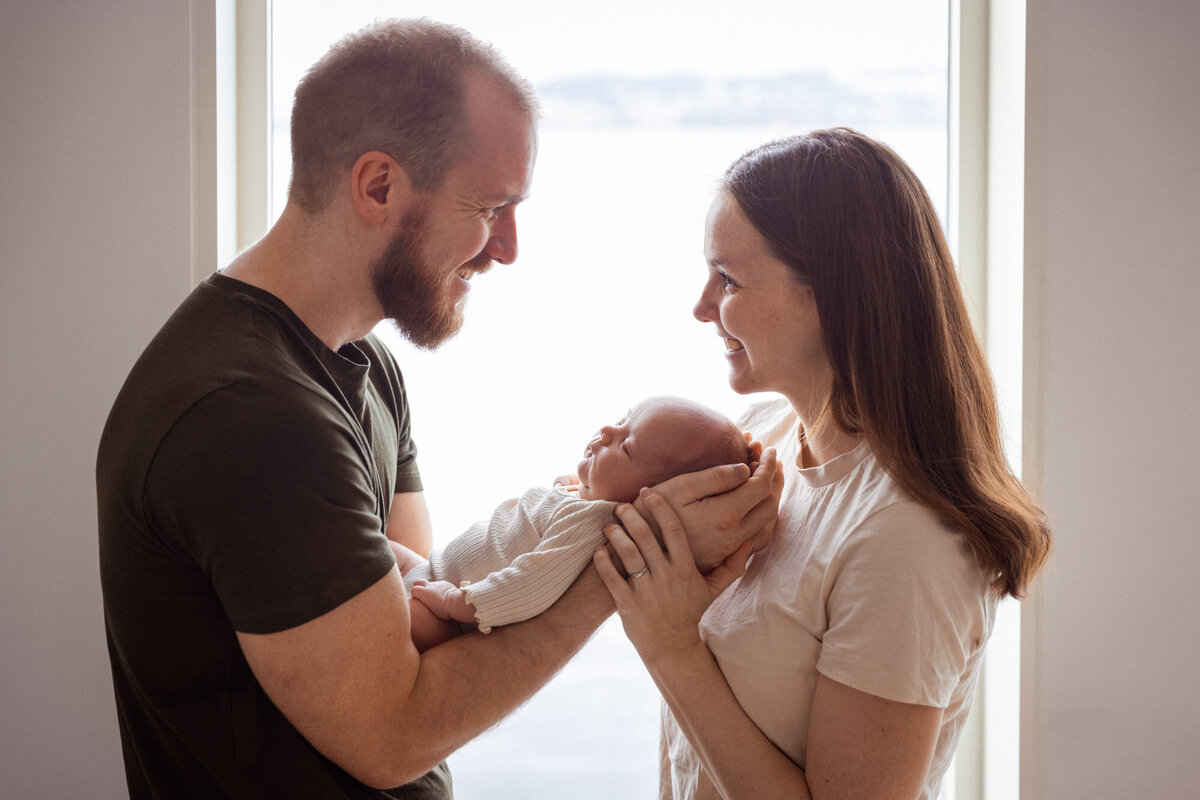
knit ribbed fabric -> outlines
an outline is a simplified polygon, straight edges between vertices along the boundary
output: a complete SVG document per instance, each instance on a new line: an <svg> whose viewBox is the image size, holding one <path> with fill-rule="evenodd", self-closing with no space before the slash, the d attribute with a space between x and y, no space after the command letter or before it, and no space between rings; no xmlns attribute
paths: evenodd
<svg viewBox="0 0 1200 800"><path fill-rule="evenodd" d="M410 587L415 579L451 581L466 590L467 599L475 608L480 631L486 633L493 627L523 621L543 612L563 593L590 562L594 549L605 540L601 528L612 519L615 502L584 500L558 489L538 487L499 505L489 520L477 522L441 550L432 552L428 568L422 565L404 577Z"/></svg>

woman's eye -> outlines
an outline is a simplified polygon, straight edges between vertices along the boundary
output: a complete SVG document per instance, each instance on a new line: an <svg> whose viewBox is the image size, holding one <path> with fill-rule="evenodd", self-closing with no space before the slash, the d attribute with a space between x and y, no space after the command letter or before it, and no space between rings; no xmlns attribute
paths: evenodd
<svg viewBox="0 0 1200 800"><path fill-rule="evenodd" d="M731 291L738 288L736 283L724 272L718 272L721 288L725 291Z"/></svg>

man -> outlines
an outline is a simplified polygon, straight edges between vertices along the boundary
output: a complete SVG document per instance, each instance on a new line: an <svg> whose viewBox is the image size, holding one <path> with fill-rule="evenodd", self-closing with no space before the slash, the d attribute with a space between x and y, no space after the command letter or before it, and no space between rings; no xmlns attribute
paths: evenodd
<svg viewBox="0 0 1200 800"><path fill-rule="evenodd" d="M590 568L554 606L535 619L485 635L464 636L420 654L411 643L407 600L389 539L427 553L430 533L399 369L370 329L387 317L420 346L433 347L457 331L470 278L518 255L514 208L528 194L536 151L535 104L528 86L489 48L456 29L426 21L378 23L340 42L310 70L297 90L293 115L293 176L287 208L264 238L193 291L146 349L114 404L98 455L101 574L111 661L130 791L134 797L450 797L444 757L514 709L555 673L612 611L612 600ZM772 461L747 481L745 469L718 468L663 489L692 531L717 518L723 546L697 553L698 561L714 567L773 519L778 493Z"/></svg>

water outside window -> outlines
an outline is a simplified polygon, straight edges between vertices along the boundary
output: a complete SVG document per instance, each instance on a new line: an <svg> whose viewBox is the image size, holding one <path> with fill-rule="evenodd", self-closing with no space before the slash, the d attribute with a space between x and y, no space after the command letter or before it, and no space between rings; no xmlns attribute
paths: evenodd
<svg viewBox="0 0 1200 800"><path fill-rule="evenodd" d="M432 355L412 348L385 323L378 331L394 348L409 388L415 435L437 542L444 543L505 499L571 470L591 433L648 394L687 395L735 416L752 400L727 389L722 342L690 314L707 273L701 251L704 218L720 173L739 154L772 138L832 125L850 125L892 145L918 172L946 218L948 4L942 0L813 2L651 3L622 0L591 4L463 1L326 3L315 0L273 0L273 215L282 209L290 167L287 130L292 90L303 71L339 36L382 16L426 16L460 25L496 45L535 85L545 110L532 197L518 208L520 259L473 280L463 333ZM459 798L641 798L655 796L659 697L615 619L527 706L450 759Z"/></svg>

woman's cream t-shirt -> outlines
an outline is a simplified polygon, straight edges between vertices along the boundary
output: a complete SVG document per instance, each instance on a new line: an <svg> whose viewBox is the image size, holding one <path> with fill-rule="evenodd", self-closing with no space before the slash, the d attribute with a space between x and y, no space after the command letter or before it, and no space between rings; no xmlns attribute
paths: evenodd
<svg viewBox="0 0 1200 800"><path fill-rule="evenodd" d="M865 444L817 468L798 469L798 419L784 400L754 405L738 424L766 446L776 447L786 476L777 529L768 547L753 556L744 576L718 597L701 621L701 633L739 702L765 735L798 765L805 767L810 709L818 673L856 689L894 701L945 708L945 712L923 798L934 799L967 714L997 604L964 537L941 523L932 511L912 500L882 469ZM661 797L682 800L719 797L668 709L664 705Z"/></svg>

